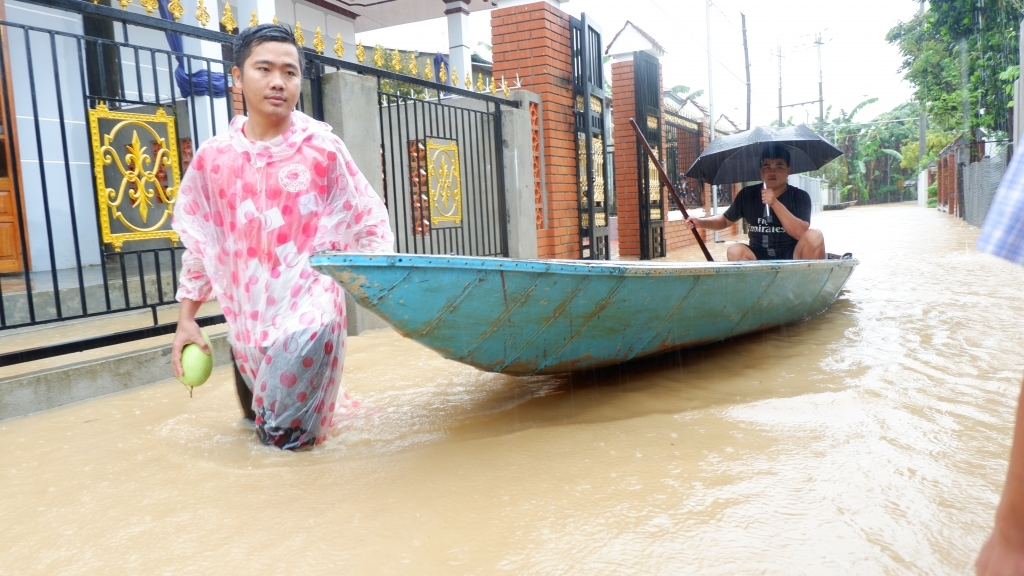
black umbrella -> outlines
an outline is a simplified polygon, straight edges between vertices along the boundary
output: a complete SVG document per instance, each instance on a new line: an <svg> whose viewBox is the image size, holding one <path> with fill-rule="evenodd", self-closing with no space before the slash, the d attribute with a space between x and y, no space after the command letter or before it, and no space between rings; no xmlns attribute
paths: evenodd
<svg viewBox="0 0 1024 576"><path fill-rule="evenodd" d="M761 151L764 145L770 143L785 146L790 154L790 172L794 174L818 169L842 154L840 150L822 138L805 125L781 127L757 127L741 133L716 138L701 154L684 175L710 184L719 185L760 180Z"/></svg>

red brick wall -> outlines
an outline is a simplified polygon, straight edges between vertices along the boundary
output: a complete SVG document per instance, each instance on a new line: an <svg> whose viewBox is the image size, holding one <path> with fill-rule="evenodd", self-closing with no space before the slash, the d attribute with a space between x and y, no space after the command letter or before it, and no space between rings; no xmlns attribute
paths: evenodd
<svg viewBox="0 0 1024 576"><path fill-rule="evenodd" d="M708 141L706 132L701 123L697 134L680 130L678 134L679 166L680 172L685 172L696 159L700 152L706 148ZM696 240L683 221L666 222L666 231L667 251L672 251L696 245ZM706 204L705 199L710 200L710 186L702 185L702 204ZM690 185L695 186L700 185L699 180L689 179ZM706 230L700 230L701 235L706 241L708 235Z"/></svg>
<svg viewBox="0 0 1024 576"><path fill-rule="evenodd" d="M233 112L232 117L239 115L244 115L244 108L242 92L240 87L236 86L230 86L229 90L231 94Z"/></svg>
<svg viewBox="0 0 1024 576"><path fill-rule="evenodd" d="M612 118L615 147L614 159L615 189L618 219L619 256L636 257L640 255L639 204L637 153L637 138L628 120L636 114L634 74L635 63L631 60L613 63L611 67L612 79Z"/></svg>
<svg viewBox="0 0 1024 576"><path fill-rule="evenodd" d="M538 231L538 252L540 258L579 258L579 212L576 177L576 150L573 123L572 83L569 21L567 14L544 2L493 10L491 14L494 78L514 78L518 72L522 88L540 95L543 105L545 180L547 195L547 220Z"/></svg>
<svg viewBox="0 0 1024 576"><path fill-rule="evenodd" d="M692 165L699 153L695 152L695 144L699 143L699 150L703 151L710 142L710 136L705 123L700 123L697 134L679 130L678 148L679 152L679 168L682 173ZM666 235L669 251L676 250L696 245L696 240L683 221L666 222ZM702 188L702 205L706 215L711 215L712 199L712 189L710 185L704 184ZM739 234L741 230L739 221L731 226L720 231L720 237ZM713 231L700 230L701 235L705 242L713 240ZM741 188L739 184L731 185L731 195L733 199ZM699 181L691 180L691 185L698 185ZM724 207L719 206L719 213L724 212Z"/></svg>
<svg viewBox="0 0 1024 576"><path fill-rule="evenodd" d="M938 191L937 198L939 207L945 206L948 213L953 214L957 214L957 204L956 169L956 149L940 158L938 162Z"/></svg>

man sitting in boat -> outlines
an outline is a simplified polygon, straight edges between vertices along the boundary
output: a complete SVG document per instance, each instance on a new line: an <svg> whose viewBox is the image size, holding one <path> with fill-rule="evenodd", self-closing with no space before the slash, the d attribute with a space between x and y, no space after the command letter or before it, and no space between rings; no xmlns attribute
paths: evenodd
<svg viewBox="0 0 1024 576"><path fill-rule="evenodd" d="M823 236L820 231L809 227L812 203L808 193L789 184L787 180L790 173L790 154L784 146L767 144L762 148L760 172L762 183L744 187L724 214L703 218L691 217L686 220L688 227L721 230L733 224L742 216L748 223L749 244L735 243L729 246L726 257L731 261L745 260L814 259L824 259L826 255Z"/></svg>

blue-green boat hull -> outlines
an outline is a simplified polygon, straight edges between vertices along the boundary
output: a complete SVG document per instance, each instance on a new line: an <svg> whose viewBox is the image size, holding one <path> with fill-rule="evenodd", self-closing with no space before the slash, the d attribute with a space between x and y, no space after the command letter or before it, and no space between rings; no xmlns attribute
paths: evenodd
<svg viewBox="0 0 1024 576"><path fill-rule="evenodd" d="M825 310L835 299L859 261L855 260L786 261L707 263L541 260L526 260L449 256L377 255L325 252L311 258L314 268L335 278L358 302L392 325L398 332L439 352L445 357L488 371L517 375L562 373L611 365L675 349L707 343L806 319Z"/></svg>

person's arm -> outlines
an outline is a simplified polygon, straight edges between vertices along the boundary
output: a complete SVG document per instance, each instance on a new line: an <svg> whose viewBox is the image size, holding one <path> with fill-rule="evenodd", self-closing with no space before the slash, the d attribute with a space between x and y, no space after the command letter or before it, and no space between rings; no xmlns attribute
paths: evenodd
<svg viewBox="0 0 1024 576"><path fill-rule="evenodd" d="M331 186L328 191L320 226L313 245L313 251L332 250L367 253L394 253L394 238L386 206L357 167L341 139L334 138L338 159L329 167L328 182L342 181L342 185Z"/></svg>
<svg viewBox="0 0 1024 576"><path fill-rule="evenodd" d="M212 285L203 262L203 255L212 232L209 222L202 217L213 210L208 198L205 176L205 150L201 149L183 178L179 191L179 208L174 211L171 228L178 233L185 250L182 254L178 288L175 295L180 304L179 315L171 352L171 361L174 377L180 377L183 373L180 363L182 349L189 343L198 344L207 355L211 352L202 337L195 316L200 306L211 297Z"/></svg>
<svg viewBox="0 0 1024 576"><path fill-rule="evenodd" d="M762 198L763 202L771 207L787 234L797 240L801 239L804 233L810 228L810 223L792 214L789 210L783 203L779 201L774 192L769 188L765 188L762 193Z"/></svg>
<svg viewBox="0 0 1024 576"><path fill-rule="evenodd" d="M975 564L976 574L980 576L1024 575L1024 415L1022 411L1024 407L1024 383L1019 398L1009 462L1009 468L1001 499L996 512L995 524L992 533L982 548Z"/></svg>
<svg viewBox="0 0 1024 576"><path fill-rule="evenodd" d="M726 228L734 223L730 221L722 214L711 216L712 217L689 217L686 221L687 227L691 229L700 228L714 230L721 230Z"/></svg>

